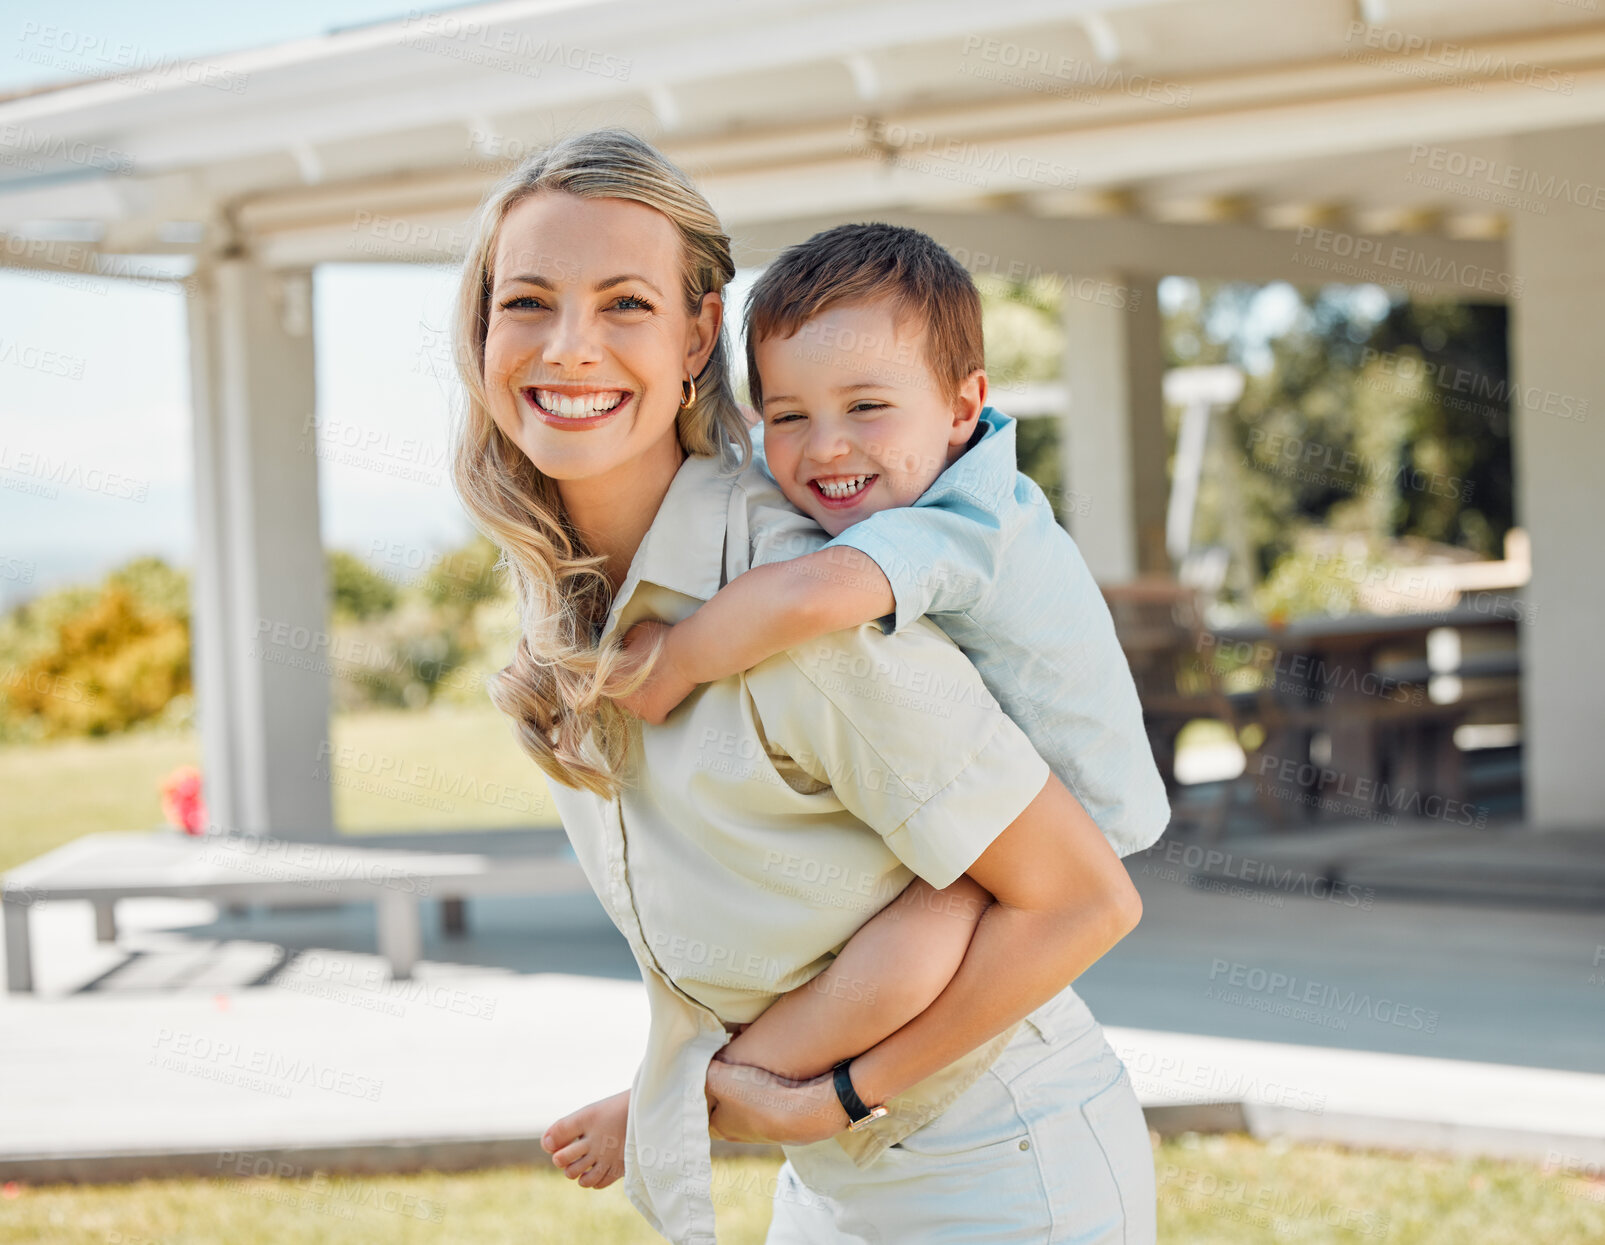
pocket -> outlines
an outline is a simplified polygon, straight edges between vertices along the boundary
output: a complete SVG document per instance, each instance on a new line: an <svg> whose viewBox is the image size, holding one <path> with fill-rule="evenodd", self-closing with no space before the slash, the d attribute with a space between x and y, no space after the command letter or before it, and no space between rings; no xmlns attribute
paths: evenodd
<svg viewBox="0 0 1605 1245"><path fill-rule="evenodd" d="M1127 1071L1123 1068L1114 1082L1081 1105L1081 1113L1102 1152L1120 1199L1124 1222L1122 1245L1155 1245L1157 1234L1157 1195L1152 1148L1147 1127Z"/></svg>
<svg viewBox="0 0 1605 1245"><path fill-rule="evenodd" d="M1014 1105L1012 1098L995 1077L988 1072L967 1089L934 1119L910 1133L892 1148L927 1157L964 1156L970 1160L1005 1154L1012 1150L1028 1159L1028 1153L1020 1150L1020 1142L1029 1140L1029 1127Z"/></svg>

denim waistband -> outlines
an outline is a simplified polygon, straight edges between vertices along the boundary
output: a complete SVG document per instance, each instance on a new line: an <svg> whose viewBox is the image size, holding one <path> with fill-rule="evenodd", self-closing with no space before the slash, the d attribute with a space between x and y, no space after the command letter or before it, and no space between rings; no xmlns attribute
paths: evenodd
<svg viewBox="0 0 1605 1245"><path fill-rule="evenodd" d="M1041 1041L1050 1044L1062 1039L1069 1040L1080 1036L1094 1027L1097 1023L1086 1003L1074 989L1072 984L1028 1014L1025 1019L1028 1027L1033 1030Z"/></svg>

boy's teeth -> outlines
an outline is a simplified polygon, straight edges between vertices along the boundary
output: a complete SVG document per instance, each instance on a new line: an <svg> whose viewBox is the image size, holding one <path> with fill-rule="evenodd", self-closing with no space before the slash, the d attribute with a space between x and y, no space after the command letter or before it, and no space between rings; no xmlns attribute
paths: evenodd
<svg viewBox="0 0 1605 1245"><path fill-rule="evenodd" d="M866 481L871 478L869 474L865 474L834 481L818 481L821 491L833 499L840 499L851 495L861 489Z"/></svg>
<svg viewBox="0 0 1605 1245"><path fill-rule="evenodd" d="M571 417L585 417L607 412L618 406L626 395L618 391L593 393L577 396L570 396L553 391L538 389L534 390L537 404L550 413Z"/></svg>

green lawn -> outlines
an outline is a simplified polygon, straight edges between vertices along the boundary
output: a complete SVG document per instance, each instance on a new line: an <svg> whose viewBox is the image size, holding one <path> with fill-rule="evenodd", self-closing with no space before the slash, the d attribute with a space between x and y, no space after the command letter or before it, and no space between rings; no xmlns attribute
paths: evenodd
<svg viewBox="0 0 1605 1245"><path fill-rule="evenodd" d="M0 1192L0 1243L42 1241L68 1245L362 1245L368 1242L423 1243L630 1245L660 1242L624 1198L621 1183L599 1192L580 1189L549 1168L505 1168L469 1174L426 1174L354 1180L330 1178L156 1181L116 1186L8 1187ZM1264 1145L1242 1136L1187 1136L1158 1146L1160 1241L1172 1245L1260 1245L1386 1242L1394 1245L1587 1245L1605 1240L1605 1184L1518 1164L1346 1151L1327 1146ZM777 1162L766 1158L716 1160L716 1202L723 1245L759 1245L766 1230Z"/></svg>
<svg viewBox="0 0 1605 1245"><path fill-rule="evenodd" d="M516 746L508 720L488 706L482 709L445 708L426 713L374 712L337 716L331 722L330 768L337 828L347 833L558 824L541 771ZM24 747L0 748L0 792L4 793L0 824L0 872L81 835L98 831L150 830L163 825L159 792L162 780L177 766L200 763L198 736L188 733L138 733L98 740L74 740Z"/></svg>
<svg viewBox="0 0 1605 1245"><path fill-rule="evenodd" d="M606 1245L657 1241L615 1186L600 1193L579 1189L549 1169L512 1168L461 1175L428 1174L347 1181L155 1181L119 1186L0 1188L0 1242L47 1241L64 1245L298 1245L364 1245L368 1242L555 1242ZM1544 1171L1538 1165L1345 1151L1332 1147L1264 1145L1247 1138L1188 1136L1157 1148L1161 1241L1199 1245L1389 1241L1390 1245L1567 1245L1605 1241L1605 1181ZM419 714L364 713L334 719L332 749L336 822L345 832L554 823L541 774L514 744L507 721L488 707ZM194 735L135 734L119 738L0 750L0 870L90 831L148 829L161 824L158 784L174 767L199 759ZM719 1162L721 1241L760 1243L767 1224L774 1162L744 1158Z"/></svg>
<svg viewBox="0 0 1605 1245"><path fill-rule="evenodd" d="M552 1168L503 1168L468 1174L424 1174L353 1180L308 1175L292 1180L269 1179L144 1181L128 1185L59 1186L0 1190L0 1244L49 1241L52 1245L415 1245L439 1243L489 1245L663 1245L624 1196L622 1181L601 1191L581 1189ZM760 1245L768 1225L775 1160L744 1158L717 1161L715 1190L721 1243Z"/></svg>

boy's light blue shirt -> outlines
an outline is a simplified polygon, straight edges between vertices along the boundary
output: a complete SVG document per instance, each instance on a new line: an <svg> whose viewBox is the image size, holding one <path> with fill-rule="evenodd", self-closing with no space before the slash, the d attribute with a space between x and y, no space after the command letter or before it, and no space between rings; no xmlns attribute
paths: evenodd
<svg viewBox="0 0 1605 1245"><path fill-rule="evenodd" d="M1121 857L1157 842L1171 816L1167 795L1144 728L1140 703L1105 600L1074 542L1037 484L1017 468L1015 420L989 406L980 414L981 435L911 506L882 510L853 525L822 547L851 546L875 560L891 583L897 610L879 621L884 632L893 633L926 614L968 655L991 692L1067 788L1077 797ZM760 425L751 429L755 450L767 473Z"/></svg>

